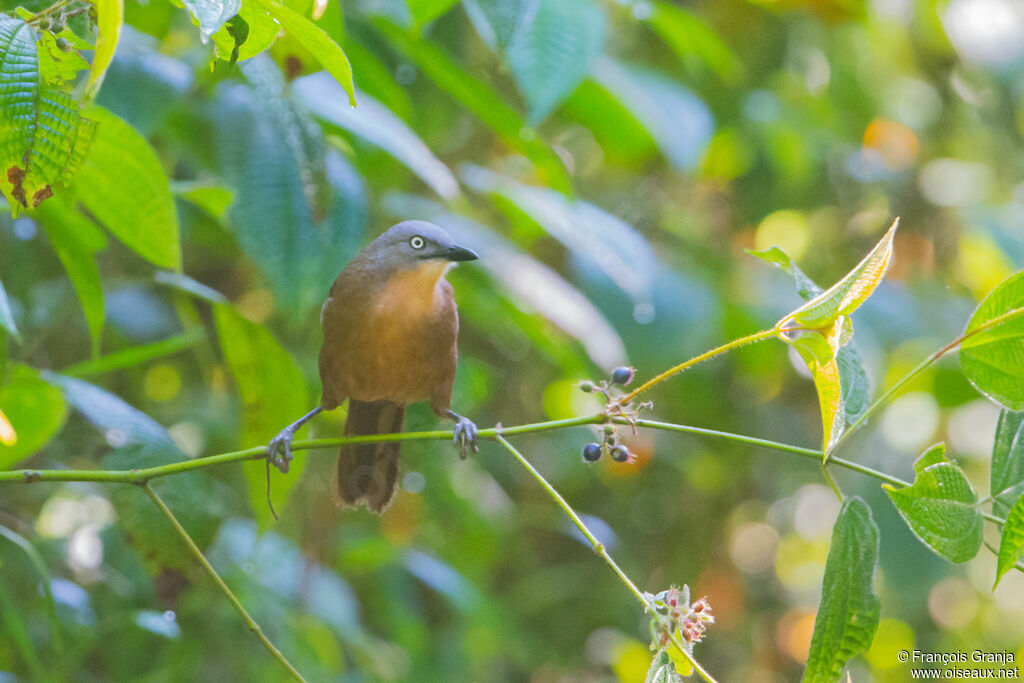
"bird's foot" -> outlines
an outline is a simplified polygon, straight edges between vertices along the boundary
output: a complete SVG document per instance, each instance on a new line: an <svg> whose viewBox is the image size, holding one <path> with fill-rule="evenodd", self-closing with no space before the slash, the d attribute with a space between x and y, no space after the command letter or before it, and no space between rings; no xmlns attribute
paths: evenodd
<svg viewBox="0 0 1024 683"><path fill-rule="evenodd" d="M294 438L295 431L289 427L284 429L270 441L266 450L266 456L269 462L279 469L283 473L287 473L289 469L289 464L293 457L291 449L291 444Z"/></svg>
<svg viewBox="0 0 1024 683"><path fill-rule="evenodd" d="M466 459L471 448L474 453L479 452L478 443L478 430L476 425L470 420L451 411L448 411L449 417L455 421L453 443L459 448L459 454L461 459Z"/></svg>

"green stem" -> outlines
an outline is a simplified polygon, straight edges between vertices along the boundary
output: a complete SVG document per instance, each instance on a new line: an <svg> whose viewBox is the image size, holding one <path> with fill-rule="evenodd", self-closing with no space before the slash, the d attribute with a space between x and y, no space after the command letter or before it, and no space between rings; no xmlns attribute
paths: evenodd
<svg viewBox="0 0 1024 683"><path fill-rule="evenodd" d="M295 680L306 681L303 677L266 636L259 625L249 614L245 608L210 563L191 537L171 511L147 482L141 487L171 523L179 535L185 542L193 554L245 621L249 629L264 646L289 672Z"/></svg>
<svg viewBox="0 0 1024 683"><path fill-rule="evenodd" d="M596 554L604 560L639 601L644 605L645 611L653 606L644 595L613 559L604 546L596 537L564 498L528 460L499 433L494 438L514 456L540 484L591 544ZM672 641L703 679L709 683L715 683L714 679L672 634Z"/></svg>
<svg viewBox="0 0 1024 683"><path fill-rule="evenodd" d="M701 354L671 368L650 379L619 399L619 404L623 406L640 394L648 390L657 384L702 362L716 356L744 345L761 341L776 336L779 332L778 327L757 332L731 341Z"/></svg>
<svg viewBox="0 0 1024 683"><path fill-rule="evenodd" d="M966 340L973 336L991 329L1024 313L1024 306L1006 312L961 335L927 357L894 385L876 399L860 417L855 421L851 425L839 439L834 447L833 452L854 432L859 428L883 405L921 373L946 354L960 345Z"/></svg>

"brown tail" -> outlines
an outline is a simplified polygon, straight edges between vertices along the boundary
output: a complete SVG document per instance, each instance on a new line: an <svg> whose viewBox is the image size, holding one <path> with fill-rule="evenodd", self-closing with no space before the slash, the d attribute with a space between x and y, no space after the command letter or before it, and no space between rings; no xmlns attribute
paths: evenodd
<svg viewBox="0 0 1024 683"><path fill-rule="evenodd" d="M363 503L372 511L379 514L385 510L394 496L398 479L400 444L396 442L343 445L340 449L335 476L334 494L336 506L357 508ZM405 410L404 406L385 401L369 403L350 399L345 432L346 436L392 433L402 431Z"/></svg>

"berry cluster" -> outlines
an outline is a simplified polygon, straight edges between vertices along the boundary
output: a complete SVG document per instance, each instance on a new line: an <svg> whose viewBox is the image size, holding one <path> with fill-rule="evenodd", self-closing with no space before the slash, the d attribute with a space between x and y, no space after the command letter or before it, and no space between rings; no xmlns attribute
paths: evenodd
<svg viewBox="0 0 1024 683"><path fill-rule="evenodd" d="M714 620L707 596L703 597L691 604L689 600L689 587L684 585L682 589L673 586L655 595L645 593L648 603L648 610L653 611L650 624L652 640L651 650L662 650L668 646L672 639L672 635L677 633L691 654L693 644L701 641L707 628Z"/></svg>
<svg viewBox="0 0 1024 683"><path fill-rule="evenodd" d="M582 450L582 456L585 462L593 463L599 460L604 453L608 453L615 462L624 463L633 463L636 458L624 444L620 443L616 425L608 424L603 425L604 437L602 443L587 443ZM608 410L610 415L612 407L619 405L611 394L613 385L623 387L627 385L633 380L635 371L633 367L622 366L615 369L611 374L611 382L603 381L598 384L588 381L581 382L580 389L586 393L598 392L604 395L608 403ZM621 408L617 410L621 413Z"/></svg>

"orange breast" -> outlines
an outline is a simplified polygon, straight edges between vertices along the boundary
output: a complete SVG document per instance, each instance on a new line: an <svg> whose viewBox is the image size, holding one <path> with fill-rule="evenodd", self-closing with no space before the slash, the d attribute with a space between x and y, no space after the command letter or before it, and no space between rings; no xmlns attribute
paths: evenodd
<svg viewBox="0 0 1024 683"><path fill-rule="evenodd" d="M351 309L332 340L325 338L324 352L328 354L333 380L344 386L345 395L364 401L386 400L406 404L427 398L454 373L457 319L449 288L443 279L448 263L425 262L421 267L403 271L391 278L372 300Z"/></svg>

